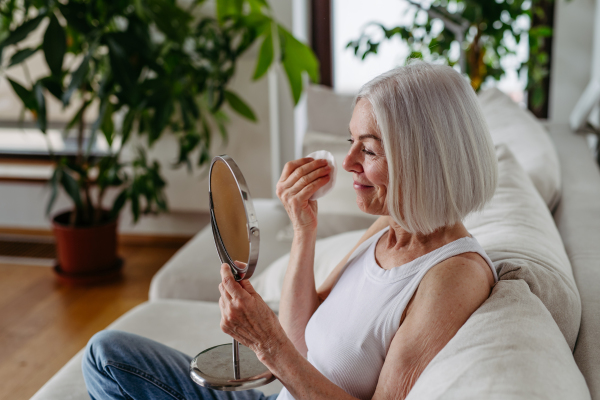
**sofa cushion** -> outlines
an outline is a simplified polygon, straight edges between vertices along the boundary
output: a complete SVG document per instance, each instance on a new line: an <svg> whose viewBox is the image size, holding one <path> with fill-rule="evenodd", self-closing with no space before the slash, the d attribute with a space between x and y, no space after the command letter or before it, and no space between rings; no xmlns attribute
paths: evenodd
<svg viewBox="0 0 600 400"><path fill-rule="evenodd" d="M573 349L577 338L581 317L581 302L569 260L567 256L559 233L549 210L511 150L504 145L498 145L497 149L499 176L499 183L495 194L483 211L469 215L464 222L465 226L477 239L495 264L501 280L521 279L527 282L532 293L539 297L558 325L571 349Z"/></svg>
<svg viewBox="0 0 600 400"><path fill-rule="evenodd" d="M418 379L406 399L483 399L496 400L513 399L590 399L590 394L585 381L575 362L568 346L548 311L537 296L532 293L524 279L512 280L502 280L495 286L489 299L473 314L444 348L435 356Z"/></svg>
<svg viewBox="0 0 600 400"><path fill-rule="evenodd" d="M230 342L231 338L220 330L220 322L221 314L217 303L179 300L161 300L141 304L128 312L113 323L108 328L134 333L151 339L167 345L192 356L209 347ZM33 396L31 400L89 400L81 368L81 363L83 356L83 349L74 357ZM260 389L268 394L278 393L283 385L276 381Z"/></svg>
<svg viewBox="0 0 600 400"><path fill-rule="evenodd" d="M149 294L151 300L171 298L210 301L217 301L220 296L218 286L221 281L219 269L220 261L215 248L211 227L207 226L193 238L168 261L152 279ZM289 223L289 219L279 200L267 199L256 199L254 203L261 234L261 243L258 263L255 273L259 272L290 249L291 241L280 242L276 238L277 233Z"/></svg>
<svg viewBox="0 0 600 400"><path fill-rule="evenodd" d="M521 108L505 94L496 88L492 88L481 92L478 97L493 140L495 144L506 144L510 149L531 179L536 188L549 208L553 210L560 197L561 182L559 161L554 145L543 125L528 111Z"/></svg>
<svg viewBox="0 0 600 400"><path fill-rule="evenodd" d="M567 256L550 212L529 178L505 144L496 147L498 161L499 185L492 199L481 212L472 214L464 221L467 228L483 247L493 262L501 280L525 280L531 292L540 298L558 325L570 348L573 350L579 328L581 312L581 303ZM317 288L334 267L352 248L365 231L355 231L317 241L315 253L315 279ZM277 308L289 255L285 255L271 265L252 281L258 291L272 307Z"/></svg>

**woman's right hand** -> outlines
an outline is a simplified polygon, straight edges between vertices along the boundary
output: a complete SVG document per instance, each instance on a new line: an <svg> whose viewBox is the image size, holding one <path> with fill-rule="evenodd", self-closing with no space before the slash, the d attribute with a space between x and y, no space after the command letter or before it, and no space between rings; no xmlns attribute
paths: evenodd
<svg viewBox="0 0 600 400"><path fill-rule="evenodd" d="M326 160L321 159L317 160L310 158L303 158L286 163L276 187L276 193L282 202L291 220L295 232L312 232L316 231L317 225L317 201L313 200L309 200L314 193L328 182L330 178L329 174L331 169Z"/></svg>

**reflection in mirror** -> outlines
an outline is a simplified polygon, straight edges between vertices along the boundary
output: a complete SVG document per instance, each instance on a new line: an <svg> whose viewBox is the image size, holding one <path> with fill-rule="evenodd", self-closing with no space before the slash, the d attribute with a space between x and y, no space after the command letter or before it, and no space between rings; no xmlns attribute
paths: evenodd
<svg viewBox="0 0 600 400"><path fill-rule="evenodd" d="M237 182L233 174L225 162L217 159L212 167L210 180L211 184L212 205L217 227L223 244L228 254L232 261L240 261L247 265L249 258L249 242L246 212Z"/></svg>

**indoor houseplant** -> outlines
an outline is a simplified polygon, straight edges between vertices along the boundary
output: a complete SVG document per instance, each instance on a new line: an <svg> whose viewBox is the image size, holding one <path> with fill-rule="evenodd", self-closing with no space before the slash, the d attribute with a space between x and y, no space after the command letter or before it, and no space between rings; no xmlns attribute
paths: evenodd
<svg viewBox="0 0 600 400"><path fill-rule="evenodd" d="M373 22L364 28L360 36L347 44L356 54L364 59L368 54L377 53L380 43L398 35L408 44L412 58L423 58L433 61L440 60L451 65L458 64L463 72L468 75L475 90L479 90L482 84L488 77L496 80L500 79L505 72L500 62L501 57L515 52L507 44L507 40L514 40L517 44L521 40L528 39L529 49L529 59L520 65L519 72L527 74L528 106L539 117L547 117L547 101L549 65L552 30L552 12L554 0L514 0L510 1L482 0L405 0L411 5L407 11L413 17L406 19L412 23L392 27L386 27L379 23ZM523 17L530 22L528 27L516 21ZM453 45L459 51L451 52ZM377 28L374 33L372 26Z"/></svg>
<svg viewBox="0 0 600 400"><path fill-rule="evenodd" d="M222 107L226 103L236 112L251 120L255 119L253 111L239 96L226 88L234 73L238 57L257 41L261 41L254 76L256 80L264 75L275 58L282 63L289 80L295 103L302 92L302 76L306 71L313 81L318 81L318 64L311 50L275 21L266 0L216 0L214 13L203 13L204 0L194 0L182 3L171 0L67 0L8 0L0 3L0 56L1 74L5 76L27 110L33 114L40 129L46 133L46 96L53 96L66 105L77 103L78 110L65 128L77 135L78 153L69 157L53 157L57 165L50 181L52 193L47 208L49 214L61 187L72 200L73 209L53 217L62 275L85 278L109 274L118 268L115 247L115 222L121 210L128 201L135 221L144 213L155 213L167 210L164 190L166 183L161 176L159 163L150 161L141 147L130 161L123 160L122 150L133 134L145 135L150 147L164 134L176 135L179 143L178 166L205 165L210 159L209 149L214 131L226 138L227 115ZM10 77L10 68L27 68L24 61L39 50L43 52L51 74L34 81L18 82ZM20 46L22 40L44 23L46 27L41 43L31 47ZM111 149L108 153L98 154L92 150L98 134L103 134ZM86 244L75 243L75 249L67 248L63 242L63 231L76 238L87 237ZM80 233L93 228L108 231L106 239ZM85 124L85 114L94 106L98 116L90 127ZM104 204L106 193L112 190L119 191L111 206ZM80 249L73 265L63 265L69 258L65 252ZM15 50L10 58L1 56L11 47Z"/></svg>

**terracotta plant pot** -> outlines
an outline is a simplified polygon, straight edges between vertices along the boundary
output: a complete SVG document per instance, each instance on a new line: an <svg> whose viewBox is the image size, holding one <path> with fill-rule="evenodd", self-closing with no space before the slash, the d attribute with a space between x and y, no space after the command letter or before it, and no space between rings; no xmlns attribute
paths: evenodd
<svg viewBox="0 0 600 400"><path fill-rule="evenodd" d="M52 222L56 245L58 264L55 269L61 280L70 283L93 283L101 281L111 280L118 277L122 262L117 256L116 249L116 231L117 225L116 221L108 221L95 226L87 227L77 227L69 226L68 222L72 211L67 211L54 216Z"/></svg>

